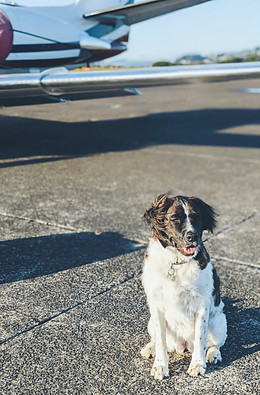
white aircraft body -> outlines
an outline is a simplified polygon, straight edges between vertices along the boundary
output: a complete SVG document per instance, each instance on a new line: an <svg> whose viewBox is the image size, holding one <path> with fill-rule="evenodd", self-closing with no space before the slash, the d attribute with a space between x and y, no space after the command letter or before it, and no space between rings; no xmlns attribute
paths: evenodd
<svg viewBox="0 0 260 395"><path fill-rule="evenodd" d="M198 78L218 79L229 78L236 78L260 75L260 63L250 63L235 65L213 65L161 68L84 72L72 72L60 67L75 64L87 64L119 54L126 50L131 25L167 13L206 2L211 0L151 0L140 3L133 3L133 0L21 0L12 1L0 1L0 68L12 71L15 68L36 68L44 71L29 73L10 73L0 75L0 105L32 104L57 100L94 97L137 93L136 87L161 83L171 83Z"/></svg>

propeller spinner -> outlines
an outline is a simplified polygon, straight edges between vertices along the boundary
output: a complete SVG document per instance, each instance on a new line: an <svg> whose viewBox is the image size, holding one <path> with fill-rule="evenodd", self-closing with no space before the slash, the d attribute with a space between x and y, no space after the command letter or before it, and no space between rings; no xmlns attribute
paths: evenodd
<svg viewBox="0 0 260 395"><path fill-rule="evenodd" d="M13 40L13 31L12 26L8 18L4 12L0 9L0 63L6 59L12 48Z"/></svg>

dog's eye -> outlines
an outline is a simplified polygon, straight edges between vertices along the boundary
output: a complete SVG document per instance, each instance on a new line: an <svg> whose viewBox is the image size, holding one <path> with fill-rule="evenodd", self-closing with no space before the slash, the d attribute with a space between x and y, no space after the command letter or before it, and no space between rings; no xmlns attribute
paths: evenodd
<svg viewBox="0 0 260 395"><path fill-rule="evenodd" d="M171 222L176 223L180 223L180 218L178 217L172 217L171 220Z"/></svg>

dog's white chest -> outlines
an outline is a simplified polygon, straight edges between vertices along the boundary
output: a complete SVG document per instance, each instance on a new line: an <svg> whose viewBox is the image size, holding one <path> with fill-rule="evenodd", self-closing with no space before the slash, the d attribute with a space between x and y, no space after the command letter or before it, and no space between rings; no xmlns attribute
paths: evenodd
<svg viewBox="0 0 260 395"><path fill-rule="evenodd" d="M149 257L145 262L143 272L143 283L149 305L157 306L167 317L168 324L176 325L176 320L182 325L188 325L188 321L192 325L195 314L208 297L209 293L212 288L212 284L211 263L203 270L200 269L196 261L192 259L184 263L176 262L176 258L171 251L166 251L158 244L152 240L148 251Z"/></svg>
<svg viewBox="0 0 260 395"><path fill-rule="evenodd" d="M174 277L172 280L168 275L166 279L158 279L158 290L155 294L160 294L161 300L159 299L152 301L155 303L162 304L162 310L169 316L177 317L185 316L192 318L199 306L203 301L203 296L201 293L201 289L199 285L200 281L198 273L195 273L199 270L195 267L191 267L185 271L182 268L175 270ZM194 277L191 281L190 277Z"/></svg>

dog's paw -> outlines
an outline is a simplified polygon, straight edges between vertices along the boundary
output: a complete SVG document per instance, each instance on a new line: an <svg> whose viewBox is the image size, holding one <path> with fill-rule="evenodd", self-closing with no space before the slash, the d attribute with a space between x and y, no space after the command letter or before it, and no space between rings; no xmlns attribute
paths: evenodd
<svg viewBox="0 0 260 395"><path fill-rule="evenodd" d="M192 361L190 365L188 370L188 374L191 376L196 377L200 375L203 376L205 373L206 369L206 365L201 361Z"/></svg>
<svg viewBox="0 0 260 395"><path fill-rule="evenodd" d="M142 357L146 359L148 359L155 356L155 346L153 342L149 342L141 351L141 353L140 351Z"/></svg>
<svg viewBox="0 0 260 395"><path fill-rule="evenodd" d="M169 373L168 366L162 365L159 361L155 361L152 368L151 373L152 376L157 380L161 380L165 377L169 376Z"/></svg>
<svg viewBox="0 0 260 395"><path fill-rule="evenodd" d="M221 353L219 349L217 347L213 346L207 350L206 358L206 362L213 364L217 364L217 363L222 361Z"/></svg>

